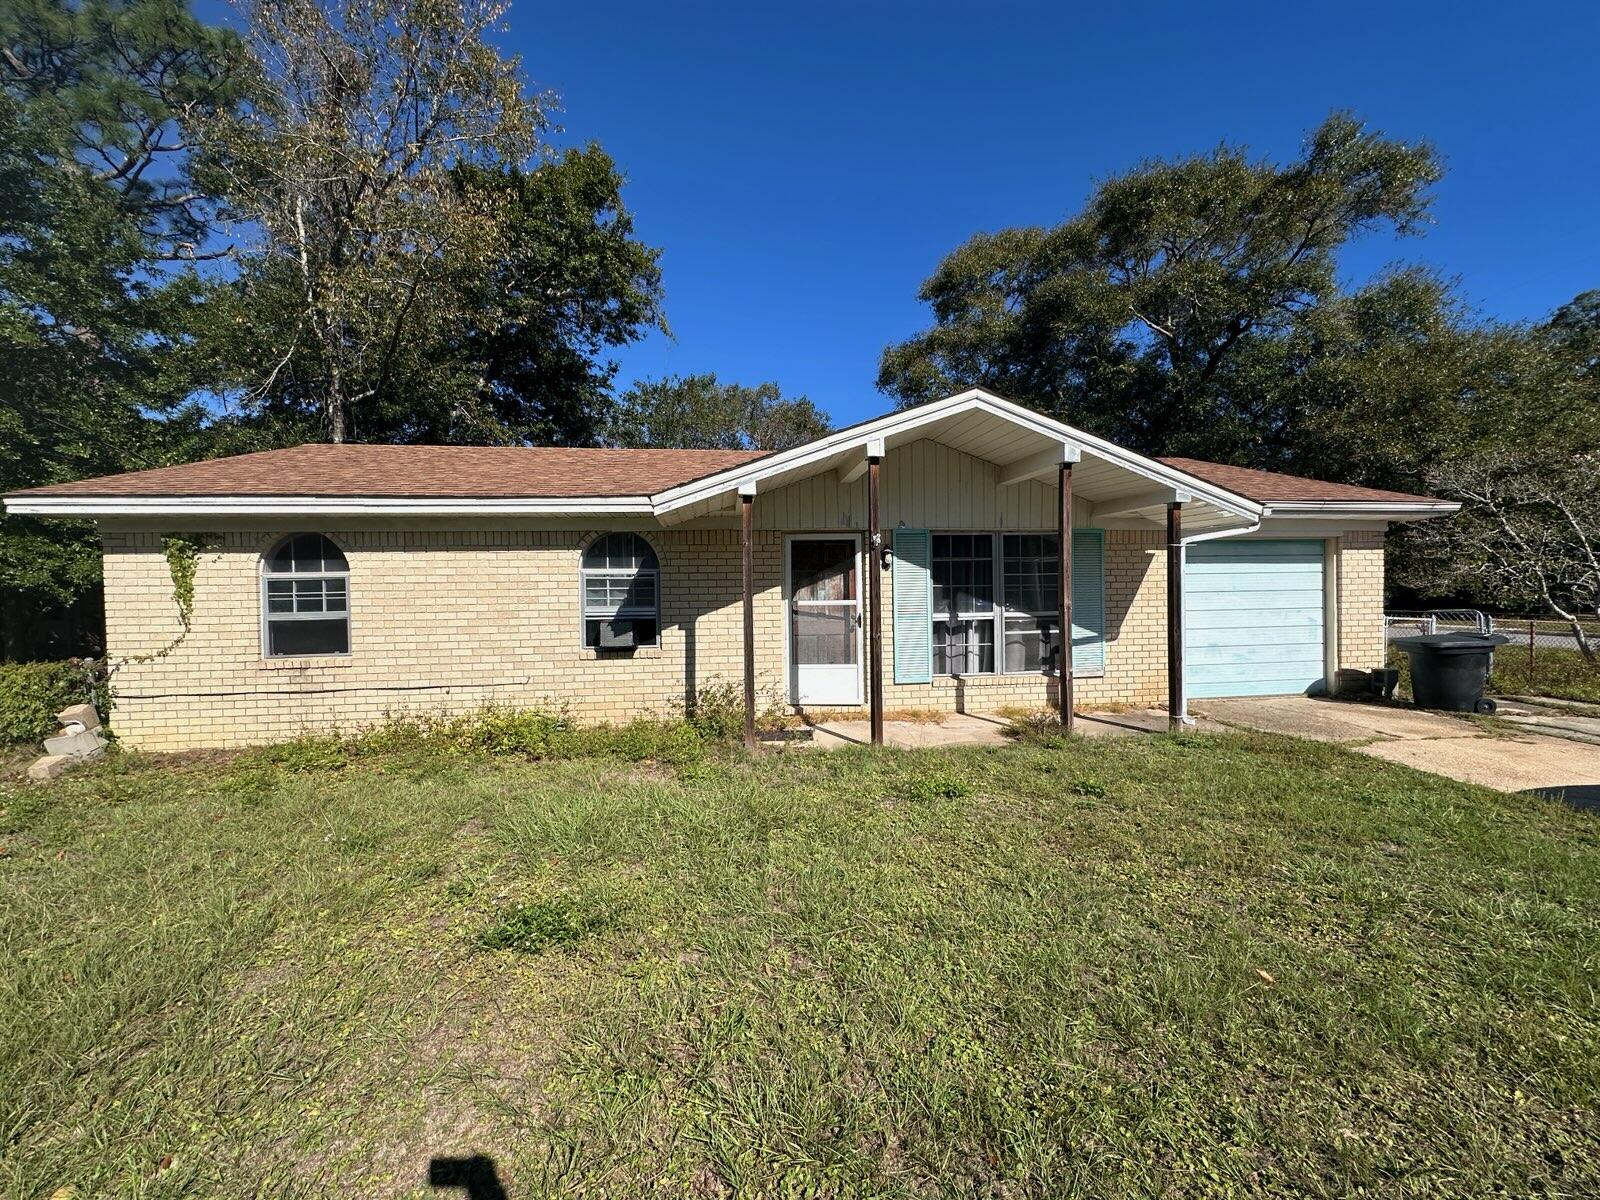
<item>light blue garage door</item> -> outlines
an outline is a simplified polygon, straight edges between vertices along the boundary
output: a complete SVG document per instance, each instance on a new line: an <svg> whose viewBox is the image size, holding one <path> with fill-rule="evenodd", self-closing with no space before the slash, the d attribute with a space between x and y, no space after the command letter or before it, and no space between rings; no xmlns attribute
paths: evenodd
<svg viewBox="0 0 1600 1200"><path fill-rule="evenodd" d="M1322 680L1324 672L1324 616L1323 543L1318 540L1225 540L1194 544L1188 548L1185 581L1185 680L1188 697L1199 698L1302 693Z"/></svg>

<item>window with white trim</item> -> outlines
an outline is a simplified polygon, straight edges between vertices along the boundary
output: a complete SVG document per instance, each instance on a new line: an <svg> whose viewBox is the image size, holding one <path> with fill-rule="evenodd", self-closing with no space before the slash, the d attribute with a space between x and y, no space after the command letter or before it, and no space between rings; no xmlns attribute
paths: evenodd
<svg viewBox="0 0 1600 1200"><path fill-rule="evenodd" d="M655 552L644 538L634 533L609 533L597 538L583 553L580 572L580 587L584 645L589 648L622 650L659 645L659 565Z"/></svg>
<svg viewBox="0 0 1600 1200"><path fill-rule="evenodd" d="M344 655L350 650L349 569L345 556L333 542L322 534L297 534L284 538L262 559L261 594L264 656L269 658Z"/></svg>
<svg viewBox="0 0 1600 1200"><path fill-rule="evenodd" d="M1060 652L1058 563L1060 539L1052 533L1000 534L986 532L934 534L932 538L933 642L933 670L936 675L1011 674L1053 673L1058 669Z"/></svg>

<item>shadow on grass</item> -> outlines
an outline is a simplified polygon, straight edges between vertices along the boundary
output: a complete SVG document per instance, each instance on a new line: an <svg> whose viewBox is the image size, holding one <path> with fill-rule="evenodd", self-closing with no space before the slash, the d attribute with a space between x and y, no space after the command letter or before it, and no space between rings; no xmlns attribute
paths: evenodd
<svg viewBox="0 0 1600 1200"><path fill-rule="evenodd" d="M429 1163L429 1185L436 1189L462 1189L467 1200L509 1200L508 1195L500 1180L493 1158L482 1154L469 1157L434 1157Z"/></svg>
<svg viewBox="0 0 1600 1200"><path fill-rule="evenodd" d="M1600 785L1592 784L1579 784L1532 789L1530 793L1562 802L1576 810L1600 814Z"/></svg>

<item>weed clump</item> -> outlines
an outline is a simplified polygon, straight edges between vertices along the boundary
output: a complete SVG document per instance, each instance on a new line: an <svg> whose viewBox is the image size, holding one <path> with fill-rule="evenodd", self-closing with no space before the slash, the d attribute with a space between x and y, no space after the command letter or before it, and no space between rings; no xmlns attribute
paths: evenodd
<svg viewBox="0 0 1600 1200"><path fill-rule="evenodd" d="M501 910L495 920L479 932L475 942L481 949L535 955L557 948L569 948L592 936L613 927L617 921L613 909L591 897L560 894L549 898L507 907Z"/></svg>
<svg viewBox="0 0 1600 1200"><path fill-rule="evenodd" d="M915 776L905 783L902 794L909 800L927 802L943 799L959 799L970 795L973 790L972 784L964 778L945 772L936 772L931 774Z"/></svg>

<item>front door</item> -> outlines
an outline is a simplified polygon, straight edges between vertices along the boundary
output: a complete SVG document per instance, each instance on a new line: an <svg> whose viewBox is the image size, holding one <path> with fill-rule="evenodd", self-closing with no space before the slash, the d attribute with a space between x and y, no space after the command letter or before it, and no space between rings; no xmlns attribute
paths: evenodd
<svg viewBox="0 0 1600 1200"><path fill-rule="evenodd" d="M817 706L856 705L862 700L861 661L862 624L858 561L860 545L858 536L794 536L788 546L789 640L793 700L796 704Z"/></svg>

